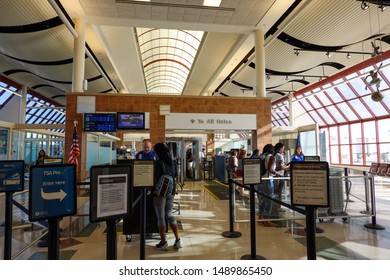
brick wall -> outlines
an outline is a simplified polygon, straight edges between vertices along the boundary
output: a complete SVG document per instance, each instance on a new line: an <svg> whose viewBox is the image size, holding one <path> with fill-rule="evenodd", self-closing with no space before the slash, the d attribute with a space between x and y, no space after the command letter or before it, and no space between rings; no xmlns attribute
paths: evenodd
<svg viewBox="0 0 390 280"><path fill-rule="evenodd" d="M83 138L83 114L76 114L77 104L77 96L96 96L96 112L149 112L150 116L150 137L153 143L165 142L165 116L159 116L159 105L171 105L171 113L186 113L245 114L257 114L257 129L254 133L252 147L261 149L266 144L271 142L272 133L271 128L271 100L268 98L242 98L220 97L201 97L179 96L161 96L118 94L67 93L65 143L65 155L69 155L69 150L72 140L74 119L78 121L77 131L80 145L81 153L79 160L78 180L84 180L86 175L85 165L86 161L85 146L85 142Z"/></svg>

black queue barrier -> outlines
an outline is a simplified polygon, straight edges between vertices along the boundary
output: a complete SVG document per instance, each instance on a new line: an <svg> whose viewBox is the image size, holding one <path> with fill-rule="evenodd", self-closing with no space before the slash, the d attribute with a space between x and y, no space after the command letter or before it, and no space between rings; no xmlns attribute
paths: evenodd
<svg viewBox="0 0 390 280"><path fill-rule="evenodd" d="M235 183L233 179L229 179L228 181L229 189L229 231L226 231L222 233L222 236L229 238L235 238L240 237L242 236L241 232L235 231L234 230L234 222L235 218L234 211L234 206L235 198L234 185Z"/></svg>
<svg viewBox="0 0 390 280"><path fill-rule="evenodd" d="M376 207L375 192L374 177L372 176L368 178L370 180L372 187L371 196L372 214L372 223L366 224L364 224L364 227L372 229L382 230L385 229L383 226L377 224L376 221Z"/></svg>
<svg viewBox="0 0 390 280"><path fill-rule="evenodd" d="M12 208L13 192L6 192L5 217L5 222L4 243L4 260L11 260L12 254L12 225L13 221Z"/></svg>
<svg viewBox="0 0 390 280"><path fill-rule="evenodd" d="M266 258L262 256L256 254L256 225L255 221L256 217L255 210L255 194L254 185L250 185L250 226L251 246L251 254L248 254L241 257L242 260L266 260ZM245 187L244 184L243 187Z"/></svg>

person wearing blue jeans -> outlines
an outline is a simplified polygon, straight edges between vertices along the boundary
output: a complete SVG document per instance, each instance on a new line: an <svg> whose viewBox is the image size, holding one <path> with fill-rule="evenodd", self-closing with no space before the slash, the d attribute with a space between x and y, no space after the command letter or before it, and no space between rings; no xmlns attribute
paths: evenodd
<svg viewBox="0 0 390 280"><path fill-rule="evenodd" d="M153 202L155 211L157 218L157 222L159 230L160 238L160 243L156 244L156 248L164 251L168 251L168 243L166 239L166 221L170 225L175 237L175 241L173 247L178 250L183 247L179 236L177 224L175 217L173 215L173 204L174 196L176 192L176 188L174 183L172 191L164 197L162 196L153 196ZM177 169L176 164L170 154L168 149L164 143L157 143L154 147L157 156L156 167L156 177L157 181L164 174L170 175L174 179L177 175Z"/></svg>
<svg viewBox="0 0 390 280"><path fill-rule="evenodd" d="M273 156L274 152L274 148L272 144L268 144L263 147L263 152L260 157L260 159L264 160L266 171L265 175L262 176L263 179L267 178L270 180L263 180L259 187L260 187L260 192L271 198L276 198L274 191L274 181L271 179L275 176L280 176L282 175L275 170L275 157ZM278 213L274 213L273 201L266 197L259 195L260 200L259 205L259 218L262 219L274 218L278 216ZM277 225L269 221L259 221L259 223L267 227L275 226Z"/></svg>

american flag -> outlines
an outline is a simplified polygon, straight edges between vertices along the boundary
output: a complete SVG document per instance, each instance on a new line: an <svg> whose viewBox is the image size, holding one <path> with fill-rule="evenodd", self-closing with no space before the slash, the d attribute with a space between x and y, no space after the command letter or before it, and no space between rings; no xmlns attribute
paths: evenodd
<svg viewBox="0 0 390 280"><path fill-rule="evenodd" d="M80 155L80 151L77 134L76 126L75 125L74 130L73 137L71 146L70 147L69 160L68 162L76 165L76 170L78 167L78 159L77 159Z"/></svg>

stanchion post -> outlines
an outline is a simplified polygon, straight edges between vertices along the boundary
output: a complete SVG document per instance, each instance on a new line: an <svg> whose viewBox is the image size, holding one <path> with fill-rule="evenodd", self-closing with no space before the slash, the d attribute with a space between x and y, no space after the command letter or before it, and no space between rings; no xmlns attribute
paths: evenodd
<svg viewBox="0 0 390 280"><path fill-rule="evenodd" d="M222 236L230 238L234 238L241 237L241 232L235 231L234 230L234 218L235 220L234 211L234 204L235 200L234 185L235 185L233 180L231 179L228 180L229 188L229 222L230 226L229 227L229 231L226 231L222 233Z"/></svg>
<svg viewBox="0 0 390 280"><path fill-rule="evenodd" d="M307 238L306 236L307 242L307 259L310 260L316 260L316 244L315 235L316 231L315 214L315 208L310 206L306 206L306 228Z"/></svg>
<svg viewBox="0 0 390 280"><path fill-rule="evenodd" d="M117 258L117 235L116 224L116 220L110 219L106 221L107 228L106 241L106 256L107 260L116 260Z"/></svg>
<svg viewBox="0 0 390 280"><path fill-rule="evenodd" d="M242 256L241 259L244 260L266 260L266 258L262 256L258 255L256 255L256 227L255 223L256 218L255 209L255 196L254 185L250 185L250 224L251 244L251 254Z"/></svg>
<svg viewBox="0 0 390 280"><path fill-rule="evenodd" d="M140 260L145 260L145 249L146 241L145 243L146 237L146 196L147 190L144 188L141 189L142 195L140 202Z"/></svg>
<svg viewBox="0 0 390 280"><path fill-rule="evenodd" d="M366 171L363 171L364 181L365 191L365 195L366 209L361 211L360 212L360 213L364 214L368 214L370 213L369 200L370 202L369 192L368 175Z"/></svg>
<svg viewBox="0 0 390 280"><path fill-rule="evenodd" d="M48 221L49 226L48 241L48 260L59 260L59 219L57 218L49 218Z"/></svg>
<svg viewBox="0 0 390 280"><path fill-rule="evenodd" d="M348 181L348 168L344 168L345 185L345 187L346 197L345 202L352 202L354 201L349 198L350 196L350 191Z"/></svg>
<svg viewBox="0 0 390 280"><path fill-rule="evenodd" d="M8 192L7 190L6 194L5 215L5 223L4 244L4 260L11 260L12 254L12 233L13 213L12 208L13 192Z"/></svg>
<svg viewBox="0 0 390 280"><path fill-rule="evenodd" d="M376 208L375 193L375 189L374 180L372 176L371 178L369 178L371 185L371 200L372 218L372 223L368 224L364 224L364 227L372 229L382 230L385 229L384 227L377 224L376 223Z"/></svg>

